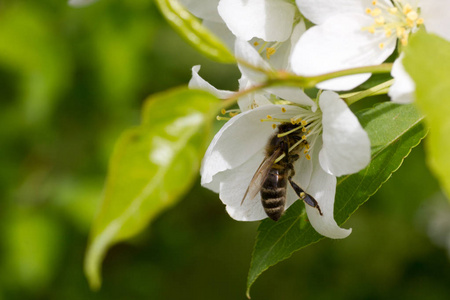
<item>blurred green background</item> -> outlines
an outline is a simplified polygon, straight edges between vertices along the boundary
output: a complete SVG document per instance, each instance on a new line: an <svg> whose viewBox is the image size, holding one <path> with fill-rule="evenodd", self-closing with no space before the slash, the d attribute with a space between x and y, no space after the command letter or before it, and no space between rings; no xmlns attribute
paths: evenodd
<svg viewBox="0 0 450 300"><path fill-rule="evenodd" d="M123 130L139 123L140 106L147 95L189 82L191 65L202 64L201 74L219 88L235 89L239 73L235 67L218 65L202 57L180 39L165 23L151 0L104 0L83 9L69 8L63 0L12 0L0 2L0 299L245 299L246 277L258 223L238 223L229 218L217 196L197 184L181 203L165 212L142 234L131 241L112 247L103 265L104 287L98 292L91 292L81 269L90 223L99 204L109 158L115 141ZM345 225L354 231L349 238L340 241L326 240L295 253L292 257L265 272L252 288L252 299L450 299L450 268L448 252L450 245L450 210L437 184L425 167L423 148L414 149L401 168Z"/></svg>

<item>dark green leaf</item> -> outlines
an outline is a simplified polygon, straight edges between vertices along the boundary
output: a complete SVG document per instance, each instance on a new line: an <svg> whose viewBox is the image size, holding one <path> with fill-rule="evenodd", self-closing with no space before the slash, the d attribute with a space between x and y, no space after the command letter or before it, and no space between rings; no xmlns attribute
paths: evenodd
<svg viewBox="0 0 450 300"><path fill-rule="evenodd" d="M426 132L420 123L423 117L418 113L412 105L398 105L391 103L384 103L362 112L358 116L362 125L368 133L372 144L372 161L368 167L356 174L341 177L338 179L335 203L335 218L338 224L344 223L356 209L380 188L382 184L388 180L392 173L398 169L407 155L425 136ZM318 241L323 237L315 231L309 223L302 202L298 201L289 208L284 216L277 222L267 219L260 224L247 282L247 295L249 295L250 288L260 274L270 267L292 255L296 251Z"/></svg>
<svg viewBox="0 0 450 300"><path fill-rule="evenodd" d="M211 121L218 108L219 100L206 92L189 90L183 88L150 97L144 105L142 125L125 131L116 143L111 160L101 208L93 224L85 261L85 271L92 288L100 287L100 266L108 248L114 244L134 236L145 228L161 211L174 204L188 189L198 174L199 166L211 134L210 129Z"/></svg>
<svg viewBox="0 0 450 300"><path fill-rule="evenodd" d="M446 193L450 197L450 118L450 42L437 36L428 34L424 32L419 32L411 38L409 45L405 50L405 57L403 61L405 68L409 73L415 82L416 86L416 102L422 112L427 116L426 121L430 128L430 134L426 145L428 165L440 182Z"/></svg>
<svg viewBox="0 0 450 300"><path fill-rule="evenodd" d="M187 10L176 0L156 0L157 5L164 16L171 26L189 43L203 54L208 57L216 61L224 63L234 63L235 59L234 57L221 40L214 35L206 28L202 25L200 21Z"/></svg>

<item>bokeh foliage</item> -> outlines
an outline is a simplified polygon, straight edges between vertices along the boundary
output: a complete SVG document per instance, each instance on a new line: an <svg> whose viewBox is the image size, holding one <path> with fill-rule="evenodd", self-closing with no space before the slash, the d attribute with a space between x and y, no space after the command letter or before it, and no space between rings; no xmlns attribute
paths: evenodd
<svg viewBox="0 0 450 300"><path fill-rule="evenodd" d="M149 230L127 243L114 247L104 261L104 287L97 293L91 292L81 269L90 225L102 194L108 161L115 142L123 130L139 124L141 104L148 95L188 82L192 64L202 64L202 74L218 87L233 89L238 75L235 68L216 65L197 54L168 27L151 0L104 0L83 9L75 9L58 0L12 0L0 3L0 234L0 299L243 299L248 268L258 223L237 223L228 217L216 195L196 185L180 204L160 216ZM422 299L445 299L450 293L450 272L446 251L432 245L426 234L427 223L418 217L423 209L434 204L426 200L439 192L439 187L425 167L423 151L419 148L413 151L402 167L365 206L358 210L346 224L354 229L352 235L344 241L327 240L296 253L291 259L276 266L261 276L252 289L252 299L308 298L321 299L401 298Z"/></svg>

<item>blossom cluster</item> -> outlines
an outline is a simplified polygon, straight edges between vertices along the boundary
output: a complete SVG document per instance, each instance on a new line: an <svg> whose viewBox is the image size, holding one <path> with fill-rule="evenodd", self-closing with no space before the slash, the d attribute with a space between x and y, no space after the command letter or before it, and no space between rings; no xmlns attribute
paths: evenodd
<svg viewBox="0 0 450 300"><path fill-rule="evenodd" d="M261 203L261 194L247 195L253 182L261 176L260 183L267 179L267 172L261 175L261 167L268 158L267 143L286 134L279 131L280 124L293 124L293 131L303 130L304 134L299 142L282 155L287 156L292 150L297 156L291 163L286 157L285 165L291 164L293 169L292 188L287 184L285 209L299 198L305 201L305 208L311 225L322 235L332 238L345 238L352 230L340 228L334 220L334 200L336 189L336 177L358 172L370 163L370 140L358 120L337 92L351 90L370 78L371 74L356 74L331 79L318 84L319 93L315 100L308 97L301 88L289 87L276 87L257 89L251 92L237 94L231 91L218 90L198 75L200 65L192 68L191 88L205 89L222 99L238 96L239 109L223 110L219 119L228 120L213 139L205 155L201 169L202 185L218 193L230 216L236 220L251 221L267 218L267 212ZM180 0L183 4L234 51L242 76L239 82L241 92L264 83L269 72L279 70L306 76L313 76L348 69L381 64L396 51L396 57L391 74L395 80L389 91L392 102L409 103L414 100L414 84L402 66L402 52L407 45L410 35L421 28L450 40L450 10L440 9L445 4L440 0L295 0ZM311 196L317 203L311 202L305 195Z"/></svg>

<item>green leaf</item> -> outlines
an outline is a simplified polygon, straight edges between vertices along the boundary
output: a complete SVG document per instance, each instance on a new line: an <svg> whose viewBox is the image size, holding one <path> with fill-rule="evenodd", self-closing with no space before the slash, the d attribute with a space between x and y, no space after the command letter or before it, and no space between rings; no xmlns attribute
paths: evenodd
<svg viewBox="0 0 450 300"><path fill-rule="evenodd" d="M176 0L155 0L161 12L172 27L190 44L204 55L216 61L223 63L235 63L235 58L221 40L214 35L206 28L202 25L200 21L187 10Z"/></svg>
<svg viewBox="0 0 450 300"><path fill-rule="evenodd" d="M182 88L153 96L146 100L143 110L142 124L123 133L116 144L110 162L103 200L100 211L93 223L90 240L85 259L85 272L92 288L99 288L101 283L100 274L100 267L107 250L114 244L134 236L144 229L159 213L176 202L189 188L197 176L200 163L211 134L211 121L217 112L220 103L218 99L206 92L190 90Z"/></svg>
<svg viewBox="0 0 450 300"><path fill-rule="evenodd" d="M358 173L338 178L335 202L335 218L338 224L343 224L356 210L361 205L380 188L382 184L388 180L392 173L398 169L413 147L417 145L425 136L426 132L421 124L422 117L412 105L399 105L392 103L384 103L357 114L362 125L368 133L372 144L372 160L369 166ZM304 205L301 201L297 201L289 208L284 216L277 222L267 219L260 224L247 281L247 297L252 285L262 272L279 262L289 257L296 251L318 241L323 237L315 231L307 220Z"/></svg>
<svg viewBox="0 0 450 300"><path fill-rule="evenodd" d="M416 102L420 110L427 116L425 120L430 129L430 134L426 144L427 160L429 167L439 180L441 185L445 190L448 197L450 199L450 120L450 42L434 35L419 32L412 37L408 46L405 50L405 56L403 62L405 68L415 82L416 86Z"/></svg>

